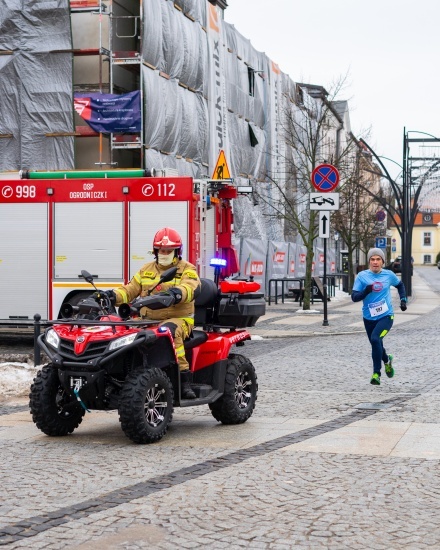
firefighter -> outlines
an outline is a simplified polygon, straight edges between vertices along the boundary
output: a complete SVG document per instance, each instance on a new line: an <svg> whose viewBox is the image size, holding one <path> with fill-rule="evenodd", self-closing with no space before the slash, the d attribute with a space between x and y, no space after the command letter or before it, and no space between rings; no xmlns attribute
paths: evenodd
<svg viewBox="0 0 440 550"><path fill-rule="evenodd" d="M117 305L130 302L139 296L146 296L151 288L156 285L162 273L175 265L178 269L174 281L160 285L151 293L166 292L174 296L174 304L167 309L152 310L144 307L141 311L142 317L147 319L165 321L160 324L169 328L173 336L181 377L182 397L186 399L194 399L196 395L190 385L190 374L188 362L185 357L184 340L190 336L194 323L194 294L201 284L194 265L182 259L182 239L177 231L168 226L156 232L153 241L153 249L155 261L146 264L138 271L127 285L116 288L107 292L113 304Z"/></svg>

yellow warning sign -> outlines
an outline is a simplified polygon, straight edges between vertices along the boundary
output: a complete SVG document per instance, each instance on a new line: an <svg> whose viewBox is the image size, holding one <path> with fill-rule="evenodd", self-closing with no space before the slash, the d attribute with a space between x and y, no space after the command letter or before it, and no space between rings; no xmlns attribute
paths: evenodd
<svg viewBox="0 0 440 550"><path fill-rule="evenodd" d="M228 166L226 159L225 154L223 150L221 150L212 176L212 179L216 180L229 179L231 178L230 172Z"/></svg>

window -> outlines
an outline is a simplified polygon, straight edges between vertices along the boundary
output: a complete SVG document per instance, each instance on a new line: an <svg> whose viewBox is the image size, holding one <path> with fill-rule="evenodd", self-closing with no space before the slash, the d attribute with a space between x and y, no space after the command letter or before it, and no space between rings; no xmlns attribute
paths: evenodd
<svg viewBox="0 0 440 550"><path fill-rule="evenodd" d="M248 124L250 141L251 146L254 147L259 143L254 131L249 122Z"/></svg>
<svg viewBox="0 0 440 550"><path fill-rule="evenodd" d="M424 255L423 258L423 264L432 264L432 262L431 255Z"/></svg>
<svg viewBox="0 0 440 550"><path fill-rule="evenodd" d="M255 70L250 67L248 67L248 71L249 91L249 95L253 97L254 97L255 93Z"/></svg>
<svg viewBox="0 0 440 550"><path fill-rule="evenodd" d="M296 86L296 94L297 102L298 106L303 106L304 104L304 93L302 88L298 86Z"/></svg>
<svg viewBox="0 0 440 550"><path fill-rule="evenodd" d="M423 235L423 246L431 246L432 244L432 236L431 232L424 232Z"/></svg>

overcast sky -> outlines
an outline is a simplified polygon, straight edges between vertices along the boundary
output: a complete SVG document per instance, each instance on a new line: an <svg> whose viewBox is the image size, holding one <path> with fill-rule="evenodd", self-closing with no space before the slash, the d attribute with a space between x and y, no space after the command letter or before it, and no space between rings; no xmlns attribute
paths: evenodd
<svg viewBox="0 0 440 550"><path fill-rule="evenodd" d="M404 127L440 136L440 0L314 0L228 0L228 7L225 11L225 20L233 25L259 51L264 52L294 81L318 84L330 89L332 84L348 73L348 88L337 98L349 100L352 131L358 138L361 131L371 127L369 143L377 153L402 164L403 138ZM389 161L386 165L392 175L396 177L400 169ZM411 133L412 138L424 136ZM440 157L440 142L436 152Z"/></svg>

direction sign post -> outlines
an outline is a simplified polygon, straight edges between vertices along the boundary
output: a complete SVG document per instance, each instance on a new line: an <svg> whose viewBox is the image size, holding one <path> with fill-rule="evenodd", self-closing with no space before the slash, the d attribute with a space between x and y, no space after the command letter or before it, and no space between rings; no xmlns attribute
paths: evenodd
<svg viewBox="0 0 440 550"><path fill-rule="evenodd" d="M324 300L323 309L323 315L324 313L323 322L323 326L329 326L327 311L327 273L326 269L327 257L327 238L323 238L324 248L324 259L323 282L323 302Z"/></svg>
<svg viewBox="0 0 440 550"><path fill-rule="evenodd" d="M330 236L330 212L326 211L319 211L319 237L325 239L329 238Z"/></svg>
<svg viewBox="0 0 440 550"><path fill-rule="evenodd" d="M330 236L330 214L329 210L339 210L339 193L332 193L339 183L339 172L335 166L328 164L320 164L312 171L311 182L317 193L310 193L310 210L319 210L319 237L323 238L324 246L324 262L323 285L324 315L323 326L328 326L327 309L327 273L326 269L327 257L327 240Z"/></svg>

